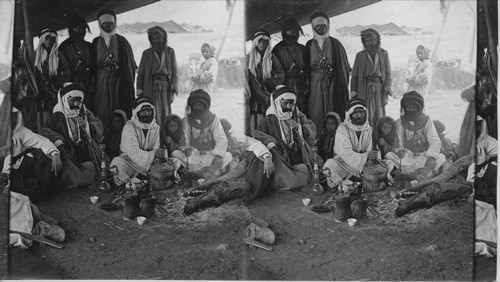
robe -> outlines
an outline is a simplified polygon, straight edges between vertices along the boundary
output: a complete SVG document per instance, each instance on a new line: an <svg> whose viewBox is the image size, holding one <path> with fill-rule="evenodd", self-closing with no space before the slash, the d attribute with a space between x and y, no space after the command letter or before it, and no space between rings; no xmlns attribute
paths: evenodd
<svg viewBox="0 0 500 282"><path fill-rule="evenodd" d="M405 156L400 160L396 154L392 152L386 153L386 158L390 160L398 167L401 162L401 169L403 173L411 174L415 169L424 167L428 157L433 157L436 162L435 173L443 165L446 160L444 155L440 153L441 149L441 141L433 123L431 119L426 116L422 116L421 119L426 118L425 124L419 129L413 131L403 127L401 118L396 121L396 126L399 143L395 151L399 151L401 149L406 149Z"/></svg>
<svg viewBox="0 0 500 282"><path fill-rule="evenodd" d="M226 167L232 159L232 155L227 151L228 147L228 141L219 119L216 116L211 123L206 127L202 129L198 129L191 126L188 121L188 117L184 117L182 121L183 139L182 137L179 149L173 152L172 156L180 160L183 166L189 165L189 170L195 172L206 166L210 166L215 156L219 156L222 157L223 163L222 168ZM202 135L202 134L215 143L211 150L202 150L205 148L198 148L193 143L194 140ZM187 158L185 154L181 151L190 147L194 149L190 156Z"/></svg>
<svg viewBox="0 0 500 282"><path fill-rule="evenodd" d="M84 187L93 184L98 180L101 173L101 169L102 151L99 146L99 142L102 138L103 134L103 123L89 111L87 110L86 116L89 124L90 132L91 136L87 136L86 131L80 127L76 129L80 131L81 141L77 143L70 136L67 119L62 112L55 112L47 119L46 126L41 130L41 134L46 137L53 143L59 140L63 141L65 145L60 145L58 148L60 152L63 166L61 173L60 185L69 188Z"/></svg>
<svg viewBox="0 0 500 282"><path fill-rule="evenodd" d="M170 106L174 99L174 95L177 91L178 78L177 71L177 63L174 49L166 45L161 58L159 58L156 52L151 48L144 51L142 55L139 67L137 79L137 87L138 93L152 98L155 103L155 116L157 124L162 124L164 121L166 116L171 114L171 106ZM155 79L154 75L162 75L168 78L165 80Z"/></svg>
<svg viewBox="0 0 500 282"><path fill-rule="evenodd" d="M365 130L361 131L359 138L355 131L347 126L346 122L342 122L338 127L335 138L335 145L334 150L336 155L334 158L326 160L324 167L330 169L331 175L327 180L329 186L339 185L342 181L351 177L352 176L360 177L368 158L368 153L372 148L372 129L370 126Z"/></svg>
<svg viewBox="0 0 500 282"><path fill-rule="evenodd" d="M276 86L284 84L285 74L277 57L273 54L271 54L272 66L271 77L264 80L262 73L262 62L258 63L256 71L257 76L255 78L249 69L247 70L248 76L249 94L249 104L246 110L248 111L246 124L251 125L247 127L247 135L251 135L257 127L260 121L265 115L266 110L269 106L269 98L271 93L276 90ZM248 55L247 60L248 62L249 56Z"/></svg>
<svg viewBox="0 0 500 282"><path fill-rule="evenodd" d="M139 174L146 175L155 158L156 151L160 145L160 127L157 125L147 130L147 135L144 135L144 131L130 120L125 125L122 132L121 143L120 148L122 152L120 156L114 158L111 163L111 166L115 165L118 169L118 173L114 178L115 184L120 185L124 183L129 179Z"/></svg>
<svg viewBox="0 0 500 282"><path fill-rule="evenodd" d="M429 86L433 75L433 65L429 59L425 59L419 63L416 68L414 74L410 78L409 84L408 91L415 91L422 95L425 99L426 98L429 90Z"/></svg>
<svg viewBox="0 0 500 282"><path fill-rule="evenodd" d="M136 65L131 46L123 36L117 34L111 37L109 48L105 43L104 39L100 36L95 38L92 43L92 51L94 68L96 69L96 89L93 101L95 113L102 121L104 125L104 129L107 129L111 119L113 111L117 109L121 109L127 114L127 118L131 118L132 108L132 102L135 97L134 85ZM118 68L116 71L99 68L99 64L105 61L111 55L112 60L118 64Z"/></svg>
<svg viewBox="0 0 500 282"><path fill-rule="evenodd" d="M276 144L276 147L270 150L273 155L273 164L275 164L275 171L274 176L270 184L273 189L286 190L294 190L305 186L312 180L314 164L314 153L308 141L315 139L316 133L315 125L304 117L304 120L298 121L301 125L302 129L303 142L297 149L296 154L288 149L289 140L283 140L282 137L278 118L273 114L267 116L263 119L254 133L254 138L267 146L272 142ZM297 161L297 157L302 158Z"/></svg>
<svg viewBox="0 0 500 282"><path fill-rule="evenodd" d="M343 121L345 118L346 105L349 98L348 83L349 85L349 73L351 69L348 60L346 52L342 44L335 38L329 36L329 40L324 40L322 50L320 47L317 40L313 39L306 42L306 50L308 51L309 67L311 69L310 86L310 93L308 101L309 116L316 126L317 131L321 132L323 128L323 121L327 113L333 111L337 113ZM332 70L328 72L323 68L319 68L315 67L323 58Z"/></svg>
<svg viewBox="0 0 500 282"><path fill-rule="evenodd" d="M308 116L307 100L309 92L308 72L307 68L308 64L305 62L308 62L307 51L305 46L297 43L289 43L283 40L276 45L272 50L273 54L277 57L285 73L285 78L284 85L291 87L296 91L297 97L297 106L299 110Z"/></svg>
<svg viewBox="0 0 500 282"><path fill-rule="evenodd" d="M487 128L486 123L483 119L480 135L477 137L476 146L476 165L480 165L484 163L494 156L498 155L498 141L492 137L487 134Z"/></svg>
<svg viewBox="0 0 500 282"><path fill-rule="evenodd" d="M57 93L70 78L71 74L71 70L63 53L58 52L58 66L57 75L53 76L49 76L49 70L48 59L43 62L42 67L42 72L36 67L36 79L39 91L37 98L37 108L38 112L43 112L41 117L38 118L38 128L44 127L48 114L50 113L57 102Z"/></svg>
<svg viewBox="0 0 500 282"><path fill-rule="evenodd" d="M64 55L71 70L71 74L69 81L80 86L82 89L85 96L84 103L89 110L94 111L92 104L95 88L95 79L94 74L95 70L92 61L91 50L92 52L92 43L82 40L81 42L75 40L70 37L61 43L58 50Z"/></svg>
<svg viewBox="0 0 500 282"><path fill-rule="evenodd" d="M10 174L10 190L29 196L33 201L46 194L54 191L58 188L55 182L56 178L52 170L52 158L53 154L59 154L59 150L47 138L35 133L19 124L12 133L12 154L6 157L2 171L4 173ZM30 185L30 183L36 183L36 185Z"/></svg>
<svg viewBox="0 0 500 282"><path fill-rule="evenodd" d="M199 71L197 73L199 76L199 80L194 83L192 90L202 89L206 91L209 95L213 94L215 81L217 77L218 71L218 63L215 58L211 57L204 62L201 66Z"/></svg>
<svg viewBox="0 0 500 282"><path fill-rule="evenodd" d="M366 50L357 53L356 56L353 67L351 81L351 92L366 102L367 106L368 119L370 126L373 126L375 121L385 116L385 106L388 101L388 96L391 95L391 87L392 83L391 76L391 68L387 51L381 48L380 48L375 55L373 59ZM366 80L368 76L380 78L381 82L374 82Z"/></svg>

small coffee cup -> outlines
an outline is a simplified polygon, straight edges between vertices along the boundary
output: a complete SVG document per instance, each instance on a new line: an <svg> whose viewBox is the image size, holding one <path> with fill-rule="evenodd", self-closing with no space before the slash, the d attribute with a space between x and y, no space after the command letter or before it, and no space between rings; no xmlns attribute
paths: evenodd
<svg viewBox="0 0 500 282"><path fill-rule="evenodd" d="M306 206L307 206L311 203L311 199L307 198L303 198L305 199L302 199L303 204Z"/></svg>
<svg viewBox="0 0 500 282"><path fill-rule="evenodd" d="M350 227L354 227L357 223L357 219L353 218L350 218L347 220Z"/></svg>
<svg viewBox="0 0 500 282"><path fill-rule="evenodd" d="M146 221L146 217L142 216L138 216L137 219L137 221L139 225L143 225Z"/></svg>
<svg viewBox="0 0 500 282"><path fill-rule="evenodd" d="M98 202L99 198L98 196L91 196L90 199L92 203L92 204L96 204Z"/></svg>

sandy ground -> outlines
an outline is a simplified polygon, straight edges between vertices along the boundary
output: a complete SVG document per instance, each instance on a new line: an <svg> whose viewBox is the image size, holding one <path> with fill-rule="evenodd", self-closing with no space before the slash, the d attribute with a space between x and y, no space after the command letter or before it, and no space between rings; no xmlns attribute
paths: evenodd
<svg viewBox="0 0 500 282"><path fill-rule="evenodd" d="M318 214L303 205L301 199L310 196L313 205L320 204L326 196L316 197L306 190L294 192L277 192L258 200L248 207L237 200L226 203L217 208L207 208L188 217L183 216L173 208L168 214L158 214L141 227L134 221L123 221L120 211L105 212L90 203L89 196L99 192L87 190L67 190L50 197L38 204L41 211L55 217L68 234L63 249L34 245L28 252L54 267L62 269L69 276L76 279L169 279L234 280L252 277L263 279L262 273L281 280L472 280L473 242L473 207L463 200L450 201L439 204L428 210L421 210L400 218L393 216L397 201L391 199L388 192L379 193L373 197L380 215L369 214L354 227L333 221L333 213ZM241 240L250 215L266 219L277 236L272 251L246 248ZM104 202L111 199L110 195L101 195L100 201ZM429 246L436 246L434 250L428 251Z"/></svg>

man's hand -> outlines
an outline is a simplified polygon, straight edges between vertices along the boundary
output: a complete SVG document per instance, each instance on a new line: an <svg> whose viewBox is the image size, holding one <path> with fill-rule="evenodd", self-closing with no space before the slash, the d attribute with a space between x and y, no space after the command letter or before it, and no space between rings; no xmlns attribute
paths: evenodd
<svg viewBox="0 0 500 282"><path fill-rule="evenodd" d="M218 168L222 168L223 164L223 160L221 156L217 155L213 157L215 158L213 159L211 164L216 167Z"/></svg>
<svg viewBox="0 0 500 282"><path fill-rule="evenodd" d="M295 120L291 119L289 121L291 129L292 128L293 130L293 128L298 129L299 127L299 125Z"/></svg>
<svg viewBox="0 0 500 282"><path fill-rule="evenodd" d="M165 138L165 142L169 144L172 143L173 143L173 139L169 136L166 136Z"/></svg>
<svg viewBox="0 0 500 282"><path fill-rule="evenodd" d="M78 126L84 126L84 128L87 124L87 123L82 117L78 116L77 118L77 122Z"/></svg>
<svg viewBox="0 0 500 282"><path fill-rule="evenodd" d="M404 157L406 153L404 149L399 150L396 154L397 154L397 155L400 159L404 158Z"/></svg>
<svg viewBox="0 0 500 282"><path fill-rule="evenodd" d="M386 143L385 139L381 138L378 139L378 144L381 146L385 146L386 144Z"/></svg>
<svg viewBox="0 0 500 282"><path fill-rule="evenodd" d="M269 149L267 150L270 150L275 147L277 146L274 142L270 142L266 147Z"/></svg>
<svg viewBox="0 0 500 282"><path fill-rule="evenodd" d="M58 147L65 144L64 143L62 140L56 140L54 143L55 146Z"/></svg>
<svg viewBox="0 0 500 282"><path fill-rule="evenodd" d="M155 153L155 157L158 158L165 158L166 154L165 155L166 151L166 150L162 148L158 148Z"/></svg>
<svg viewBox="0 0 500 282"><path fill-rule="evenodd" d="M193 150L190 148L185 148L183 151L184 155L187 157L189 157L191 154Z"/></svg>
<svg viewBox="0 0 500 282"><path fill-rule="evenodd" d="M427 162L426 160L425 167L427 168L434 169L436 166L436 161L434 157L428 157Z"/></svg>
<svg viewBox="0 0 500 282"><path fill-rule="evenodd" d="M53 154L52 157L52 170L57 177L59 171L61 171L62 167L62 163L59 154Z"/></svg>
<svg viewBox="0 0 500 282"><path fill-rule="evenodd" d="M266 178L270 178L270 177L274 171L274 166L272 160L273 159L269 156L268 156L264 158L263 174L264 174L268 177Z"/></svg>

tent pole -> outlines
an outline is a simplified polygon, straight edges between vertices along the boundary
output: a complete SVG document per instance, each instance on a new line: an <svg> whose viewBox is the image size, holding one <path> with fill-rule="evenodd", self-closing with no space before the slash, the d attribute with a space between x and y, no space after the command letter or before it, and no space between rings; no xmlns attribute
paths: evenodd
<svg viewBox="0 0 500 282"><path fill-rule="evenodd" d="M232 5L228 20L224 34L223 38L219 47L216 54L215 59L218 61L224 44L227 36L228 31L232 18L233 13L235 8L236 0L234 0L232 4Z"/></svg>
<svg viewBox="0 0 500 282"><path fill-rule="evenodd" d="M27 0L21 0L22 5L23 9L24 25L25 32L24 37L26 42L26 46L29 59L33 62L35 57L34 47L33 42L33 37L31 33L29 17L29 12L27 2Z"/></svg>
<svg viewBox="0 0 500 282"><path fill-rule="evenodd" d="M490 1L484 0L482 2L485 13L486 22L489 42L488 50L490 54L491 58L491 61L493 65L493 72L497 72L497 54L496 49L497 47L494 41L493 30L493 24L491 20L491 14L489 2ZM495 78L494 83L496 88L497 86L497 82Z"/></svg>
<svg viewBox="0 0 500 282"><path fill-rule="evenodd" d="M446 21L450 6L451 6L451 0L448 0L448 1L447 5L445 9L444 16L441 27L440 34L432 52L430 59L431 63L433 61L435 57L440 44L440 43L443 33Z"/></svg>

